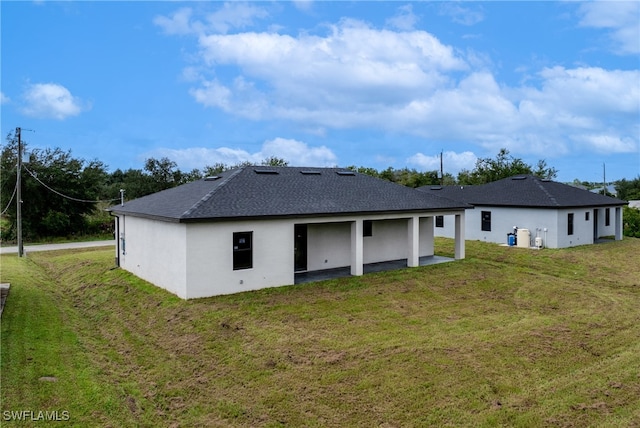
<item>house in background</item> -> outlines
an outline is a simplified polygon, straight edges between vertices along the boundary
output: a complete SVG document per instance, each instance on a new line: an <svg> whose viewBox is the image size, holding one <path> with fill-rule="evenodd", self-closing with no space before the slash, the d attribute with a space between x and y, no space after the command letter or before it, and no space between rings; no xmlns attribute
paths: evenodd
<svg viewBox="0 0 640 428"><path fill-rule="evenodd" d="M366 264L405 259L407 267L420 266L421 259L434 255L434 218L445 215L452 217L452 234L455 238L455 259L464 258L464 215L468 205L344 169L330 168L251 167L236 169L111 207L109 211L116 217L117 261L120 267L185 299L227 294L270 287L294 284L297 273L348 267L351 275L362 275Z"/></svg>
<svg viewBox="0 0 640 428"><path fill-rule="evenodd" d="M601 194L605 191L606 191L606 193L615 197L617 197L617 190L615 186L616 185L606 185L606 188L605 186L601 186L596 188L590 189L590 192Z"/></svg>
<svg viewBox="0 0 640 428"><path fill-rule="evenodd" d="M618 199L594 193L568 185L527 175L508 178L482 185L470 186L423 186L419 190L432 195L440 195L464 203L474 205L474 210L467 211L465 232L467 239L507 244L509 239L508 234L514 232L514 226L520 230L514 236L518 238L517 246L560 248L596 243L599 238L612 236L617 240L622 240L622 208L627 202ZM443 217L437 217L435 231L436 236L452 236L453 231L450 219Z"/></svg>

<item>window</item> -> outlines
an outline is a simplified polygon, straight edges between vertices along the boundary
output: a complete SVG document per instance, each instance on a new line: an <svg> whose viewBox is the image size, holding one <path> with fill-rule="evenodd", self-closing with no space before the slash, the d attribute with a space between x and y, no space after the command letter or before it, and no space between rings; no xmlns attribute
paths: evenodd
<svg viewBox="0 0 640 428"><path fill-rule="evenodd" d="M441 228L445 227L444 226L444 216L436 216L435 219L435 226Z"/></svg>
<svg viewBox="0 0 640 428"><path fill-rule="evenodd" d="M249 269L252 268L252 232L237 232L233 234L233 270Z"/></svg>
<svg viewBox="0 0 640 428"><path fill-rule="evenodd" d="M568 216L567 231L568 235L573 235L574 227L574 213L569 213Z"/></svg>
<svg viewBox="0 0 640 428"><path fill-rule="evenodd" d="M588 210L586 213L585 211L585 221L589 221L590 213Z"/></svg>
<svg viewBox="0 0 640 428"><path fill-rule="evenodd" d="M482 211L481 214L481 230L484 231L491 231L491 212L489 211Z"/></svg>
<svg viewBox="0 0 640 428"><path fill-rule="evenodd" d="M605 213L605 226L610 226L610 208L606 208Z"/></svg>
<svg viewBox="0 0 640 428"><path fill-rule="evenodd" d="M371 220L364 220L363 223L363 235L364 237L368 237L373 236L373 221Z"/></svg>

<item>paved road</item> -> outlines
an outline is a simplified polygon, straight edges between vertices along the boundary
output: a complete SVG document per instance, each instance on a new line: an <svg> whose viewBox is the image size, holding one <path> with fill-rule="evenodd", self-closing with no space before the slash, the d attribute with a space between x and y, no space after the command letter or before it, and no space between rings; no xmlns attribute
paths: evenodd
<svg viewBox="0 0 640 428"><path fill-rule="evenodd" d="M56 244L25 245L24 248L25 255L31 252L44 251L48 251L66 249L88 248L92 247L111 246L115 246L115 240L108 240L104 241L76 242L72 243ZM0 248L0 254L18 253L18 246L13 246L11 247L4 247Z"/></svg>

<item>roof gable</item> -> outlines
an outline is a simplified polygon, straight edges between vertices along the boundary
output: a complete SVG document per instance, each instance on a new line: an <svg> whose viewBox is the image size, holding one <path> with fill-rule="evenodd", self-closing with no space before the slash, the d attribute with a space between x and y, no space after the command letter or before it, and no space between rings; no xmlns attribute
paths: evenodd
<svg viewBox="0 0 640 428"><path fill-rule="evenodd" d="M473 205L549 208L593 207L600 206L615 206L626 205L625 201L591 192L561 183L543 179L534 176L526 175L511 177L482 185L468 186L444 186L439 189L432 186L425 186L418 189L429 193L439 195Z"/></svg>
<svg viewBox="0 0 640 428"><path fill-rule="evenodd" d="M436 210L449 210L469 208L466 204L423 192L376 178L340 168L249 167L244 167L219 174L219 178L212 180L203 179L127 202L123 205L109 208L113 213L149 217L180 222L248 218L325 215Z"/></svg>

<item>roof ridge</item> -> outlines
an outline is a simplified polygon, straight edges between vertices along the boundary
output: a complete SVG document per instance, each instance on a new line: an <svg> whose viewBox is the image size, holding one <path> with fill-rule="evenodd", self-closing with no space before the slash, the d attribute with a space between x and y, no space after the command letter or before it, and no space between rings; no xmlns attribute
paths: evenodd
<svg viewBox="0 0 640 428"><path fill-rule="evenodd" d="M182 213L181 217L189 216L191 214L214 195L218 190L226 185L235 177L241 172L243 171L245 167L242 167L230 173L230 175L224 179L221 183L206 194L198 201L194 205L184 212Z"/></svg>
<svg viewBox="0 0 640 428"><path fill-rule="evenodd" d="M531 176L536 184L544 193L550 200L552 204L556 206L560 206L560 205L554 196L550 194L550 192L543 186L541 181L538 177L534 176Z"/></svg>

